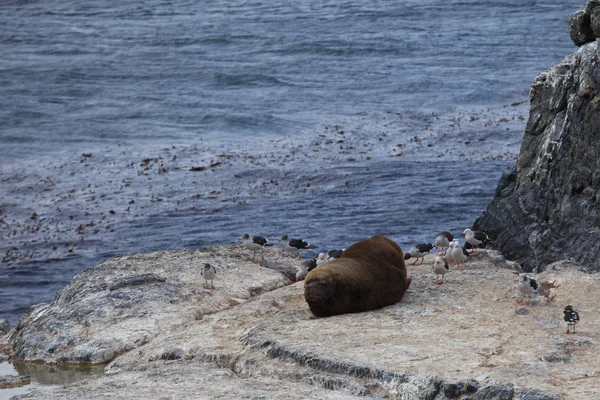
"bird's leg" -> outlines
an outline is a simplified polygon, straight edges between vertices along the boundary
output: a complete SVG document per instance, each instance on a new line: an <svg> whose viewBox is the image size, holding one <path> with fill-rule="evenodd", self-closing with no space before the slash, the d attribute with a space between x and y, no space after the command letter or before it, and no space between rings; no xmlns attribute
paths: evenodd
<svg viewBox="0 0 600 400"><path fill-rule="evenodd" d="M254 261L255 253L255 251L253 251L253 255L251 259L251 261Z"/></svg>
<svg viewBox="0 0 600 400"><path fill-rule="evenodd" d="M523 304L525 296L524 294L522 298L517 300L518 305L519 304Z"/></svg>
<svg viewBox="0 0 600 400"><path fill-rule="evenodd" d="M263 261L264 259L264 249L265 248L261 249L261 255Z"/></svg>
<svg viewBox="0 0 600 400"><path fill-rule="evenodd" d="M424 256L422 259L421 257L421 261L420 265L422 265L424 261Z"/></svg>
<svg viewBox="0 0 600 400"><path fill-rule="evenodd" d="M415 261L410 265L415 265L418 260L419 259L415 259Z"/></svg>
<svg viewBox="0 0 600 400"><path fill-rule="evenodd" d="M302 260L302 258L299 253L298 251L297 254L298 260Z"/></svg>

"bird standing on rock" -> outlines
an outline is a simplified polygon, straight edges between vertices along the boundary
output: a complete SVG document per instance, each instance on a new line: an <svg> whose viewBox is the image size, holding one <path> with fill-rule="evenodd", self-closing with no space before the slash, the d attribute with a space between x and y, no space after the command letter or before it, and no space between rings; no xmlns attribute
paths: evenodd
<svg viewBox="0 0 600 400"><path fill-rule="evenodd" d="M208 263L204 263L203 269L201 271L201 275L204 279L205 280L205 284L204 288L207 289L215 289L214 284L214 280L217 274L215 267ZM208 287L208 281L211 281L211 287Z"/></svg>
<svg viewBox="0 0 600 400"><path fill-rule="evenodd" d="M567 323L567 329L566 334L574 334L575 332L575 327L576 325L579 321L580 320L578 312L574 310L572 306L571 305L567 305L564 310L564 319Z"/></svg>
<svg viewBox="0 0 600 400"><path fill-rule="evenodd" d="M273 245L269 242L267 238L259 236L252 236L245 234L239 239L243 246L252 251L253 251L253 255L251 260L253 261L257 250L261 250L261 256L264 261L264 252L263 254L264 247L271 246Z"/></svg>
<svg viewBox="0 0 600 400"><path fill-rule="evenodd" d="M341 255L345 249L340 249L342 250L336 249L329 251L326 256L327 260L329 261L333 259L337 259L341 257Z"/></svg>
<svg viewBox="0 0 600 400"><path fill-rule="evenodd" d="M325 253L319 253L319 254L316 259L316 266L319 266L324 264L328 262L328 260L326 257Z"/></svg>
<svg viewBox="0 0 600 400"><path fill-rule="evenodd" d="M519 290L524 296L516 302L519 304L523 304L526 296L529 298L528 305L532 295L536 293L539 287L537 281L525 275L522 275L517 286Z"/></svg>
<svg viewBox="0 0 600 400"><path fill-rule="evenodd" d="M478 248L481 244L484 247L491 241L487 234L481 231L473 231L467 228L460 234L465 237L466 242L474 246L476 253Z"/></svg>
<svg viewBox="0 0 600 400"><path fill-rule="evenodd" d="M299 259L301 259L299 252L304 250L308 250L313 248L307 242L301 239L297 239L289 238L288 235L283 235L280 239L283 245L283 250L291 254L296 253Z"/></svg>
<svg viewBox="0 0 600 400"><path fill-rule="evenodd" d="M424 261L424 257L433 249L434 245L430 243L420 243L410 248L408 252L404 254L404 259L407 260L415 257L415 262L410 265L415 265L420 258L421 260L421 265Z"/></svg>
<svg viewBox="0 0 600 400"><path fill-rule="evenodd" d="M447 260L457 264L463 264L468 258L469 254L466 249L465 250L455 238L449 245L448 251L446 252L446 256ZM459 269L465 269L463 268L456 268Z"/></svg>
<svg viewBox="0 0 600 400"><path fill-rule="evenodd" d="M450 232L446 231L441 231L436 237L434 243L436 248L441 248L442 250L442 257L446 252L449 247L450 243L454 240L454 237ZM445 248L446 250L443 249Z"/></svg>
<svg viewBox="0 0 600 400"><path fill-rule="evenodd" d="M444 284L443 278L446 273L449 272L449 267L446 258L438 256L436 256L434 263L432 267L433 272L436 274L437 281L435 283L439 285ZM439 279L440 275L442 276L441 280Z"/></svg>
<svg viewBox="0 0 600 400"><path fill-rule="evenodd" d="M299 266L297 266L296 281L304 280L309 272L313 270L313 269L317 267L317 262L315 258L311 259L302 260Z"/></svg>

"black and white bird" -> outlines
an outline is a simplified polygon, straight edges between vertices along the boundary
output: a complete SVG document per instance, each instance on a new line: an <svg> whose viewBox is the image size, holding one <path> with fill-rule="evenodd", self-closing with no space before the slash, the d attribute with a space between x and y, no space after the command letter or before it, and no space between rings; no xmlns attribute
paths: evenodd
<svg viewBox="0 0 600 400"><path fill-rule="evenodd" d="M247 234L242 235L239 239L244 247L252 251L253 251L252 262L255 256L256 252L260 250L263 261L264 259L264 255L263 251L265 247L272 246L274 244L269 243L268 239L264 237L260 236L251 236Z"/></svg>
<svg viewBox="0 0 600 400"><path fill-rule="evenodd" d="M208 263L204 263L204 265L202 269L200 275L204 278L205 282L204 288L209 289L208 285L208 281L211 281L211 286L210 288L214 289L214 279L216 278L217 272L214 266Z"/></svg>
<svg viewBox="0 0 600 400"><path fill-rule="evenodd" d="M307 242L301 239L297 239L289 238L288 235L283 235L280 239L283 245L283 250L291 254L296 253L299 259L301 259L300 255L300 251L308 250L313 248Z"/></svg>
<svg viewBox="0 0 600 400"><path fill-rule="evenodd" d="M297 266L296 281L304 280L309 272L313 270L313 269L317 267L316 259L314 258L312 259L306 259L301 261L299 266Z"/></svg>
<svg viewBox="0 0 600 400"><path fill-rule="evenodd" d="M485 247L491 240L485 232L481 231L473 231L467 228L460 235L465 236L465 240L474 247L476 251L479 246Z"/></svg>
<svg viewBox="0 0 600 400"><path fill-rule="evenodd" d="M436 256L434 263L432 267L432 271L437 275L436 277L437 281L435 283L439 285L444 284L444 276L449 270L448 262L447 262L446 258L438 256ZM440 277L441 275L441 279L440 281Z"/></svg>
<svg viewBox="0 0 600 400"><path fill-rule="evenodd" d="M517 286L521 294L524 296L516 302L519 304L523 304L526 296L529 298L528 304L530 302L531 296L535 294L538 290L539 286L536 280L525 275L522 275L520 278Z"/></svg>
<svg viewBox="0 0 600 400"><path fill-rule="evenodd" d="M446 252L449 247L450 243L454 240L454 236L449 232L447 231L441 231L436 237L434 243L436 248L441 248L442 250L442 255L445 255Z"/></svg>
<svg viewBox="0 0 600 400"><path fill-rule="evenodd" d="M415 265L421 258L421 265L424 261L424 257L433 249L434 245L431 243L420 243L410 248L404 255L404 259L406 260L414 258L416 260L410 265Z"/></svg>
<svg viewBox="0 0 600 400"><path fill-rule="evenodd" d="M461 246L457 239L450 242L449 247L446 253L447 260L453 263L462 265L468 259L469 253L465 248ZM457 268L460 269L465 269L463 268Z"/></svg>
<svg viewBox="0 0 600 400"><path fill-rule="evenodd" d="M577 311L575 311L571 305L567 305L564 310L564 321L566 321L567 325L567 329L566 334L576 333L575 332L575 328L576 324L580 321L579 315Z"/></svg>
<svg viewBox="0 0 600 400"><path fill-rule="evenodd" d="M336 249L329 251L326 256L327 260L337 259L341 257L342 254L345 249L340 249L342 250Z"/></svg>

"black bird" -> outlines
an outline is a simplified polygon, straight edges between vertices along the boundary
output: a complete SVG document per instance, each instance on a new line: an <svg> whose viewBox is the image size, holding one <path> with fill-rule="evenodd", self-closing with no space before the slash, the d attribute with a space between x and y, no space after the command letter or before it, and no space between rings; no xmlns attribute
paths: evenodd
<svg viewBox="0 0 600 400"><path fill-rule="evenodd" d="M579 321L580 320L579 315L577 311L573 310L573 308L571 305L567 305L564 310L564 319L567 323L568 328L567 329L566 334L575 333L575 326Z"/></svg>

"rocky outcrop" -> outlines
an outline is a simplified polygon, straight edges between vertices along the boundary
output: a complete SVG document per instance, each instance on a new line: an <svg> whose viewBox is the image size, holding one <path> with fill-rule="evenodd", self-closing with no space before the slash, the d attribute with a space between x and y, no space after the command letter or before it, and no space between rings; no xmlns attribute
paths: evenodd
<svg viewBox="0 0 600 400"><path fill-rule="evenodd" d="M568 393L568 399L589 399L594 388L600 387L600 367L596 356L600 329L600 318L595 315L600 289L600 279L581 272L570 262L555 264L538 276L542 289L529 306L517 306L516 264L506 262L496 251L484 251L470 258L464 271L451 270L444 285L435 285L431 270L433 257L427 256L423 265L409 267L413 282L402 301L379 310L315 319L304 300L302 281L257 295L235 305L195 318L191 311L176 324L167 324L170 315L164 314L155 320L160 329L142 345L117 357L106 367L104 376L43 392L35 391L20 398L41 399L89 399L114 398L143 399L154 396L158 389L163 397L327 399L381 398L442 400L451 399L510 399L551 400ZM232 264L216 286L225 290L234 281L264 279L270 271L248 265L236 269ZM566 304L573 304L582 318L577 335L566 335L562 320L562 310ZM152 255L154 271L142 270L165 278L165 282L155 281L150 285L163 285L173 280L176 272L155 271L165 261L183 255L177 252ZM87 281L107 280L107 291L119 280L111 278L106 267L89 270ZM112 321L111 332L129 331L137 321L123 318ZM98 296L98 291L87 291L80 296L73 289L72 297L83 304ZM142 255L130 260L127 269L136 271L149 260ZM63 322L78 315L65 310L79 307L72 302L64 305ZM216 262L203 251L194 253L196 262ZM47 326L35 324L30 329L30 334ZM78 345L66 343L61 352L69 355L68 347Z"/></svg>
<svg viewBox="0 0 600 400"><path fill-rule="evenodd" d="M274 259L262 262L263 266L249 261L249 253L241 251L238 246L218 246L197 251L178 251L126 256L113 259L78 274L69 285L59 292L52 303L36 305L29 310L12 333L10 338L16 357L21 360L51 363L77 362L84 363L105 363L124 353L151 341L158 334L170 331L192 320L200 320L209 314L240 304L257 295L291 283L284 275L273 270L287 271L287 275L295 274L295 261L290 259ZM219 271L215 282L216 290L204 289L200 269L205 261L214 264Z"/></svg>
<svg viewBox="0 0 600 400"><path fill-rule="evenodd" d="M10 330L10 324L8 320L4 319L0 319L0 336L7 334Z"/></svg>
<svg viewBox="0 0 600 400"><path fill-rule="evenodd" d="M507 258L518 261L528 272L543 269L548 263L567 258L577 261L585 268L596 270L600 269L597 257L600 252L600 139L600 68L598 42L584 44L578 52L567 57L559 64L535 78L530 91L530 113L516 166L502 176L493 200L484 213L474 224L475 229L485 230L494 240L494 244Z"/></svg>

